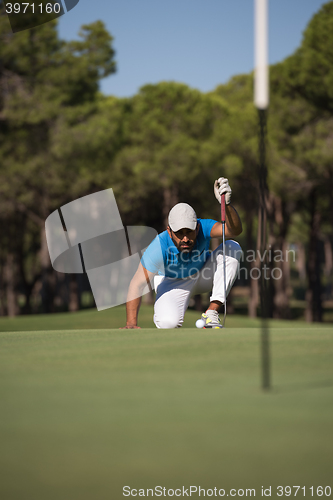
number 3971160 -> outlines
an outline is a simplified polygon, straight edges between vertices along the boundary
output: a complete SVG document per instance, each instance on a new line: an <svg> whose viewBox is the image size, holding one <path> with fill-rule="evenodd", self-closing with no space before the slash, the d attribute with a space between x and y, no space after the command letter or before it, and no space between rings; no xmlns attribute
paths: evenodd
<svg viewBox="0 0 333 500"><path fill-rule="evenodd" d="M30 3L21 3L15 2L17 3L6 3L5 6L7 14L17 14L22 13L20 14L33 13L46 13L50 14L53 13L58 14L61 10L61 3L49 3L45 4L41 3L40 4Z"/></svg>
<svg viewBox="0 0 333 500"><path fill-rule="evenodd" d="M306 492L311 494L309 496L318 496L316 497L327 496L325 497L331 496L331 486L322 487L324 486L313 487L313 486L306 488L304 485L303 487L299 486L277 486L277 496L297 496L299 491L301 496L306 496Z"/></svg>

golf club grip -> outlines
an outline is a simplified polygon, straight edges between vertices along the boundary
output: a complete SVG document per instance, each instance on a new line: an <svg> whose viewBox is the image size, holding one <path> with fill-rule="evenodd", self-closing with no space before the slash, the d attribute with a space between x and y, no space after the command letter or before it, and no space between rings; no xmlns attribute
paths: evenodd
<svg viewBox="0 0 333 500"><path fill-rule="evenodd" d="M225 211L225 194L222 194L221 199L221 221L224 222L225 222L225 216L226 218Z"/></svg>

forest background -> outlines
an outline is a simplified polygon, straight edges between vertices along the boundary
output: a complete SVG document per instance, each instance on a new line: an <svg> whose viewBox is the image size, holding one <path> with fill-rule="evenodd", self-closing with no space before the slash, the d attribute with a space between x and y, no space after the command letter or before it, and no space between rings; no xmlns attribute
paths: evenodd
<svg viewBox="0 0 333 500"><path fill-rule="evenodd" d="M190 203L200 217L219 219L219 207L213 193L213 181L220 176L228 177L233 191L232 200L243 220L243 233L238 239L244 252L240 273L229 300L229 310L255 317L259 312L257 269L260 265L260 256L256 253L258 233L258 118L253 103L253 74L239 75L207 94L174 81L143 86L133 98L119 98L103 95L99 90L99 80L117 71L112 36L101 21L82 26L79 40L66 42L59 39L56 20L17 34L8 34L8 20L2 8L0 20L0 316L9 316L44 312L73 311L94 305L86 275L63 275L52 269L45 239L45 221L49 214L61 206L80 197L109 188L113 189L124 225L145 225L164 231L168 212L179 201ZM269 248L274 276L269 279L270 316L276 318L305 318L309 321L333 321L333 223L333 1L323 6L306 27L301 45L290 57L270 68L271 99L267 123L268 205ZM192 307L201 308L205 297L196 297Z"/></svg>

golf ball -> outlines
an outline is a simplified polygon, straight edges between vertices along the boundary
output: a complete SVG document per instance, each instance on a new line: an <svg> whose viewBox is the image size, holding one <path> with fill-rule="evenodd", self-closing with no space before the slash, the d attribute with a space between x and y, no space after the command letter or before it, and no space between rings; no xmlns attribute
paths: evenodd
<svg viewBox="0 0 333 500"><path fill-rule="evenodd" d="M203 328L205 324L205 321L202 319L198 319L196 322L196 327L199 328Z"/></svg>

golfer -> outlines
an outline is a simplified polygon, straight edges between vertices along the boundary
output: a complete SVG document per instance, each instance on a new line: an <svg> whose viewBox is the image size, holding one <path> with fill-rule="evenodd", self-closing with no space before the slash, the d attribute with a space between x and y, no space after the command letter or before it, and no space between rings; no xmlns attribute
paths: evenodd
<svg viewBox="0 0 333 500"><path fill-rule="evenodd" d="M185 203L179 203L172 208L169 214L167 229L156 237L144 252L137 271L130 283L126 305L127 320L125 329L135 329L140 328L137 323L142 294L148 283L153 281L156 294L156 298L154 306L154 322L157 328L168 329L181 327L191 296L207 292L211 293L209 308L201 315L205 323L204 328L222 328L219 317L219 308L225 302L223 272L223 253L222 244L213 252L209 251L210 238L222 237L222 223L215 220L197 218L195 211L191 206ZM221 196L225 193L226 211L226 227L225 231L226 245L225 251L226 261L226 293L228 294L237 276L242 251L240 245L232 239L242 233L242 224L236 211L230 203L232 192L227 179L222 177L214 182L214 192L217 199L221 204Z"/></svg>

